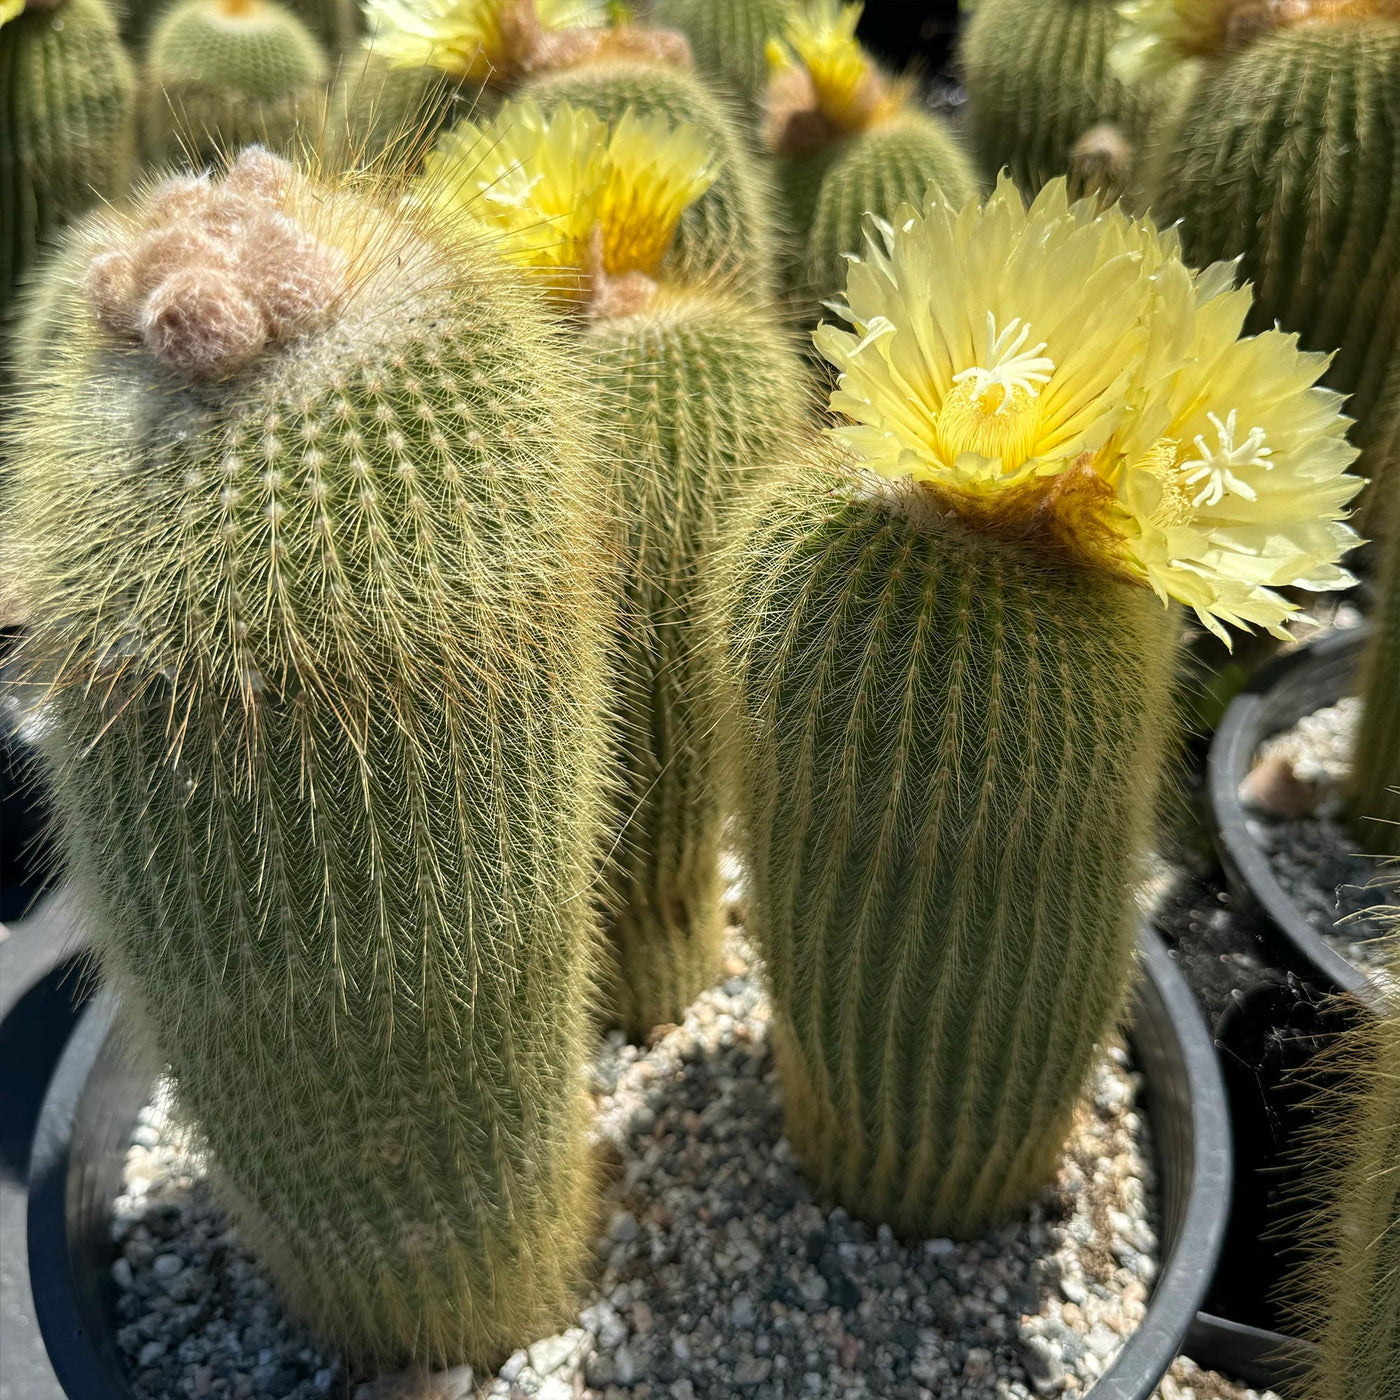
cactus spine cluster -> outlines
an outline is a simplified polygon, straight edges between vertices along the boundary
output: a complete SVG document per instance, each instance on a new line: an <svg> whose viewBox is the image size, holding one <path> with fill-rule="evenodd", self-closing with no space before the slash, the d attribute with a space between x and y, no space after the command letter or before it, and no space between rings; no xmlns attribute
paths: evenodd
<svg viewBox="0 0 1400 1400"><path fill-rule="evenodd" d="M609 392L613 491L622 528L623 588L615 702L620 837L610 872L610 923L614 970L611 1013L632 1038L642 1038L659 1024L681 1021L689 1004L714 979L725 926L719 858L728 814L723 633L705 585L723 529L725 505L780 453L796 429L803 399L799 364L772 317L728 289L663 286L644 308L594 320L587 347Z"/></svg>
<svg viewBox="0 0 1400 1400"><path fill-rule="evenodd" d="M1127 883L1148 830L1164 748L1178 623L1140 586L1049 563L1038 549L996 541L897 492L873 491L837 467L811 467L773 485L756 506L732 601L748 748L739 758L753 928L770 976L788 1135L816 1183L861 1214L921 1234L974 1233L1033 1200L1053 1176L1095 1043L1121 1012L1133 964L1135 917Z"/></svg>
<svg viewBox="0 0 1400 1400"><path fill-rule="evenodd" d="M102 198L119 194L130 175L134 154L134 80L131 66L118 41L115 22L103 0L32 0L19 14L0 25L0 254L0 321L14 303L15 293L43 246L63 225Z"/></svg>
<svg viewBox="0 0 1400 1400"><path fill-rule="evenodd" d="M649 13L656 23L681 32L688 38L698 71L752 109L757 107L768 82L768 67L765 51L769 37L780 33L799 10L799 0L654 0Z"/></svg>
<svg viewBox="0 0 1400 1400"><path fill-rule="evenodd" d="M1396 348L1400 329L1400 224L1393 207L1400 194L1400 144L1392 136L1400 122L1400 16L1356 18L1342 17L1264 32L1246 46L1205 59L1150 165L1148 183L1153 211L1161 223L1181 220L1185 254L1195 266L1240 257L1240 274L1255 286L1254 329L1277 323L1299 333L1305 347L1337 352L1328 383L1352 396L1347 410L1365 426Z"/></svg>
<svg viewBox="0 0 1400 1400"><path fill-rule="evenodd" d="M317 39L295 15L275 0L184 0L161 17L147 48L142 143L146 159L154 165L176 164L184 160L201 167L221 154L254 142L288 153L325 82L327 63Z"/></svg>
<svg viewBox="0 0 1400 1400"><path fill-rule="evenodd" d="M967 114L972 143L983 178L991 180L1005 167L1025 192L1033 195L1049 178L1072 171L1076 145L1095 127L1112 127L1129 151L1136 147L1169 97L1169 84L1161 80L1129 84L1114 72L1109 56L1123 28L1115 0L978 0L962 44L961 59L968 97ZM1127 170L1115 171L1115 196L1126 182Z"/></svg>
<svg viewBox="0 0 1400 1400"><path fill-rule="evenodd" d="M429 229L352 192L300 181L276 158L251 149L221 182L176 179L97 227L85 318L27 380L9 442L16 475L14 537L24 552L36 667L55 687L53 774L71 867L88 908L104 971L171 1068L181 1104L205 1137L237 1219L296 1305L356 1357L486 1365L562 1320L593 1234L583 1083L597 928L588 895L605 831L606 657L611 620L597 531L601 471L570 363L509 271L461 249L448 261Z"/></svg>

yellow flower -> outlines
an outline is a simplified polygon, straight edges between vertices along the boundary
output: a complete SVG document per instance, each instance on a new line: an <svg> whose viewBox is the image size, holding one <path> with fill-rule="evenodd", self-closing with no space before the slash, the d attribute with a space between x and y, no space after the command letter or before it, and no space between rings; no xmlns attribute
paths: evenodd
<svg viewBox="0 0 1400 1400"><path fill-rule="evenodd" d="M784 28L784 42L771 38L766 47L767 64L775 73L800 66L811 79L818 110L834 130L854 131L866 128L899 104L885 92L885 84L854 35L864 7L861 3L843 4L838 0L812 0L805 12L792 19Z"/></svg>
<svg viewBox="0 0 1400 1400"><path fill-rule="evenodd" d="M707 191L717 175L708 142L696 127L685 125L672 129L663 117L640 118L630 108L618 122L608 146L608 175L601 196L597 220L602 227L603 271L614 277L634 270L655 277L669 249L685 209Z"/></svg>
<svg viewBox="0 0 1400 1400"><path fill-rule="evenodd" d="M1280 333L1238 340L1250 293L1233 290L1228 266L1193 275L1182 263L1176 235L1088 201L1070 206L1063 180L1051 182L1029 208L1005 178L987 203L900 210L893 227L875 222L864 253L850 267L845 304L836 308L855 330L823 325L814 336L820 352L842 372L830 406L851 421L831 429L864 466L888 478L912 478L950 508L992 529L1041 530L1057 550L1069 549L1087 564L1134 578L1195 608L1207 625L1258 623L1276 631L1294 607L1271 590L1285 584L1334 589L1350 581L1336 561L1356 538L1341 521L1360 481L1344 471L1353 458L1337 396L1312 386L1327 362Z"/></svg>
<svg viewBox="0 0 1400 1400"><path fill-rule="evenodd" d="M663 118L639 118L630 108L612 131L594 114L563 105L547 118L531 101L511 101L483 128L465 122L444 135L427 158L414 197L443 215L498 234L503 257L529 269L566 300L582 300L595 274L617 277L635 271L653 278L659 272L685 209L708 189L716 174L707 142L697 129L686 124L672 129Z"/></svg>
<svg viewBox="0 0 1400 1400"><path fill-rule="evenodd" d="M417 187L424 201L445 214L487 227L500 235L499 250L506 259L529 270L567 299L581 295L581 274L588 261L590 239L597 220L599 193L607 176L608 128L595 114L564 105L547 119L533 101L508 101L493 121L482 128L465 121L444 134L427 157Z"/></svg>
<svg viewBox="0 0 1400 1400"><path fill-rule="evenodd" d="M520 22L532 14L542 29L553 30L602 24L606 13L599 0L486 0L366 0L374 51L386 56L394 66L432 66L464 80L480 82L511 73L525 56L518 50L530 27Z"/></svg>
<svg viewBox="0 0 1400 1400"><path fill-rule="evenodd" d="M24 11L26 0L0 0L0 26L17 17Z"/></svg>

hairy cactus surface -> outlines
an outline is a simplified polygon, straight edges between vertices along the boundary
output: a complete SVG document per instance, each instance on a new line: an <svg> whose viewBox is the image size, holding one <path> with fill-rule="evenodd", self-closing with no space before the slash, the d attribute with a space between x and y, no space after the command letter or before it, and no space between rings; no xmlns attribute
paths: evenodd
<svg viewBox="0 0 1400 1400"><path fill-rule="evenodd" d="M539 75L520 86L518 96L536 102L547 114L564 104L592 111L613 125L630 109L642 117L663 117L671 123L697 127L711 144L716 161L716 177L707 192L687 209L676 234L675 261L694 280L715 272L726 272L766 296L775 281L774 221L768 187L732 115L693 73L679 66L626 58L606 58Z"/></svg>
<svg viewBox="0 0 1400 1400"><path fill-rule="evenodd" d="M288 154L299 133L299 124L314 112L314 105L327 76L327 61L316 38L296 16L275 0L183 0L159 20L147 48L142 133L143 154L155 166L189 162L199 166L253 141Z"/></svg>
<svg viewBox="0 0 1400 1400"><path fill-rule="evenodd" d="M282 0L286 7L309 28L329 55L338 55L353 47L361 28L359 0ZM119 18L122 39L129 49L140 51L145 47L151 31L171 7L162 0L118 0L114 8Z"/></svg>
<svg viewBox="0 0 1400 1400"><path fill-rule="evenodd" d="M1307 1141L1309 1174L1328 1188L1328 1207L1308 1221L1306 1262L1299 1271L1292 1307L1301 1333L1317 1341L1316 1361L1306 1380L1305 1400L1387 1400L1400 1393L1400 1011L1386 1017L1368 1016L1341 1030L1337 1044L1324 1053L1325 1068L1343 1075L1341 1086L1331 1085L1318 1104L1320 1115ZM1395 985L1400 986L1400 925L1392 933L1390 969Z"/></svg>
<svg viewBox="0 0 1400 1400"><path fill-rule="evenodd" d="M1136 147L1170 99L1171 81L1160 77L1139 82L1126 81L1115 72L1109 58L1123 28L1115 0L977 0L961 48L970 136L982 174L989 181L1007 167L1020 187L1032 194L1050 178L1071 171L1075 146L1093 127L1114 127L1129 150Z"/></svg>
<svg viewBox="0 0 1400 1400"><path fill-rule="evenodd" d="M819 328L816 347L842 374L830 401L847 458L805 455L758 484L712 575L730 626L740 698L739 802L750 881L749 929L768 968L789 1138L816 1184L855 1212L914 1234L971 1234L1006 1218L1050 1185L1092 1056L1122 1014L1135 956L1135 885L1174 728L1173 677L1182 624L1163 601L1181 599L1217 632L1227 620L1279 627L1295 606L1273 590L1304 577L1317 588L1345 585L1336 557L1355 537L1339 520L1356 487L1337 396L1311 387L1326 358L1301 356L1283 334L1236 341L1249 293L1230 290L1229 269L1188 273L1172 236L1089 201L1071 207L1060 179L1026 209L1008 179L985 206L904 208L869 239L849 273L844 314L855 329ZM1246 543L1268 533L1268 560Z"/></svg>
<svg viewBox="0 0 1400 1400"><path fill-rule="evenodd" d="M447 257L428 223L383 209L369 196L302 178L267 152L249 149L221 181L174 179L93 227L102 250L85 273L86 315L27 379L10 440L16 478L14 535L24 552L36 671L54 686L53 776L70 860L105 974L173 1074L181 1106L205 1138L236 1217L291 1299L331 1339L365 1362L490 1363L563 1319L592 1237L592 1184L583 1083L597 932L589 894L606 826L606 653L612 621L598 536L600 469L576 372L511 271L461 246Z"/></svg>
<svg viewBox="0 0 1400 1400"><path fill-rule="evenodd" d="M756 108L767 85L768 69L765 51L768 40L783 29L800 10L799 0L653 0L650 13L656 23L682 32L689 41L698 71L743 103Z"/></svg>
<svg viewBox="0 0 1400 1400"><path fill-rule="evenodd" d="M1246 46L1206 57L1149 167L1148 184L1154 214L1162 221L1180 220L1187 259L1197 264L1239 257L1241 275L1255 285L1254 328L1279 324L1298 333L1306 347L1337 352L1327 382L1352 396L1347 410L1365 426L1400 338L1400 222L1393 207L1400 198L1400 79L1400 11L1359 19L1375 6L1340 6L1314 22L1263 31Z"/></svg>
<svg viewBox="0 0 1400 1400"><path fill-rule="evenodd" d="M115 23L103 0L63 0L57 5L33 1L22 8L0 7L8 17L0 19L0 74L4 85L0 108L0 320L5 319L21 281L47 240L64 224L101 199L118 194L129 180L134 154L134 81L131 66L119 43Z"/></svg>

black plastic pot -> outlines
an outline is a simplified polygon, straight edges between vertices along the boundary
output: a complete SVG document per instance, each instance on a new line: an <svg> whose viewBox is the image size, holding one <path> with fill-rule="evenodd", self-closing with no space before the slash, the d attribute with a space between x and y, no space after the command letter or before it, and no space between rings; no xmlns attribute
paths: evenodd
<svg viewBox="0 0 1400 1400"><path fill-rule="evenodd" d="M1266 664L1230 704L1212 742L1207 762L1207 797L1209 816L1219 856L1230 888L1242 904L1261 913L1264 932L1281 963L1329 991L1349 993L1378 1013L1384 1009L1384 996L1374 982L1327 945L1274 876L1266 853L1252 835L1238 791L1250 769L1261 742L1295 725L1302 717L1351 695L1366 628L1332 631Z"/></svg>
<svg viewBox="0 0 1400 1400"><path fill-rule="evenodd" d="M122 1051L114 998L105 992L87 1012L53 1076L35 1140L30 1179L29 1258L36 1313L55 1370L70 1400L129 1400L131 1393L114 1337L110 1210L119 1189L125 1152L140 1109L150 1096L151 1081ZM1212 1041L1187 985L1156 935L1144 934L1146 972L1131 1036L1135 1058L1144 1073L1159 1162L1165 1257L1145 1320L1089 1395L1090 1400L1147 1400L1174 1358L1210 1283L1225 1231L1229 1207L1231 1155L1224 1089Z"/></svg>
<svg viewBox="0 0 1400 1400"><path fill-rule="evenodd" d="M1310 1352L1307 1346L1286 1335L1242 1324L1202 1311L1191 1324L1184 1350L1197 1364L1254 1388L1280 1390L1309 1369Z"/></svg>

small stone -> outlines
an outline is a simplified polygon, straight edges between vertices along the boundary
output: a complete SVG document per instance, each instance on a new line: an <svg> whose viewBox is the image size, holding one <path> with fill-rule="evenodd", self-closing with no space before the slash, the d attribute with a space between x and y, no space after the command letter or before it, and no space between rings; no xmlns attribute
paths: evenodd
<svg viewBox="0 0 1400 1400"><path fill-rule="evenodd" d="M1066 1371L1060 1347L1047 1336L1032 1335L1024 1339L1022 1345L1022 1361L1028 1375L1038 1394L1047 1395L1058 1393L1066 1376Z"/></svg>
<svg viewBox="0 0 1400 1400"><path fill-rule="evenodd" d="M587 1333L580 1328L573 1328L563 1333L533 1344L528 1349L529 1364L538 1375L547 1376L571 1361L575 1366L583 1359L583 1352L588 1340Z"/></svg>
<svg viewBox="0 0 1400 1400"><path fill-rule="evenodd" d="M156 1256L151 1264L151 1272L157 1279L164 1280L171 1279L185 1268L185 1262L179 1255L172 1253L163 1253Z"/></svg>
<svg viewBox="0 0 1400 1400"><path fill-rule="evenodd" d="M128 1260L123 1256L119 1256L114 1262L111 1268L112 1277L117 1286L124 1291L130 1291L134 1286L134 1281L132 1269Z"/></svg>
<svg viewBox="0 0 1400 1400"><path fill-rule="evenodd" d="M154 1339L145 1343L138 1354L138 1364L143 1367L148 1366L165 1355L167 1350L167 1343L160 1339Z"/></svg>
<svg viewBox="0 0 1400 1400"><path fill-rule="evenodd" d="M1253 810L1282 820L1295 820L1315 811L1322 795L1318 785L1299 778L1290 759L1285 754L1277 753L1261 760L1240 784L1239 796L1242 803Z"/></svg>
<svg viewBox="0 0 1400 1400"><path fill-rule="evenodd" d="M530 1362L529 1356L523 1351L513 1351L501 1364L501 1369L495 1373L500 1379L509 1383L514 1381Z"/></svg>
<svg viewBox="0 0 1400 1400"><path fill-rule="evenodd" d="M975 1347L969 1350L962 1372L963 1381L979 1385L989 1380L992 1376L993 1358L991 1351L981 1347Z"/></svg>
<svg viewBox="0 0 1400 1400"><path fill-rule="evenodd" d="M639 1336L644 1337L650 1335L654 1327L654 1315L649 1305L642 1301L638 1301L632 1305L631 1314L632 1328Z"/></svg>
<svg viewBox="0 0 1400 1400"><path fill-rule="evenodd" d="M772 1374L773 1364L771 1359L767 1357L742 1356L735 1366L733 1374L734 1385L747 1388L766 1384Z"/></svg>
<svg viewBox="0 0 1400 1400"><path fill-rule="evenodd" d="M619 1210L614 1212L609 1222L607 1231L609 1238L618 1243L627 1243L636 1239L639 1233L639 1225L634 1215L628 1210Z"/></svg>
<svg viewBox="0 0 1400 1400"><path fill-rule="evenodd" d="M757 1311L753 1300L747 1293L741 1293L736 1296L731 1305L731 1320L736 1327L746 1330L753 1327L757 1319Z"/></svg>
<svg viewBox="0 0 1400 1400"><path fill-rule="evenodd" d="M629 1386L639 1377L642 1369L630 1345L624 1343L614 1354L614 1363L617 1382L624 1386Z"/></svg>

